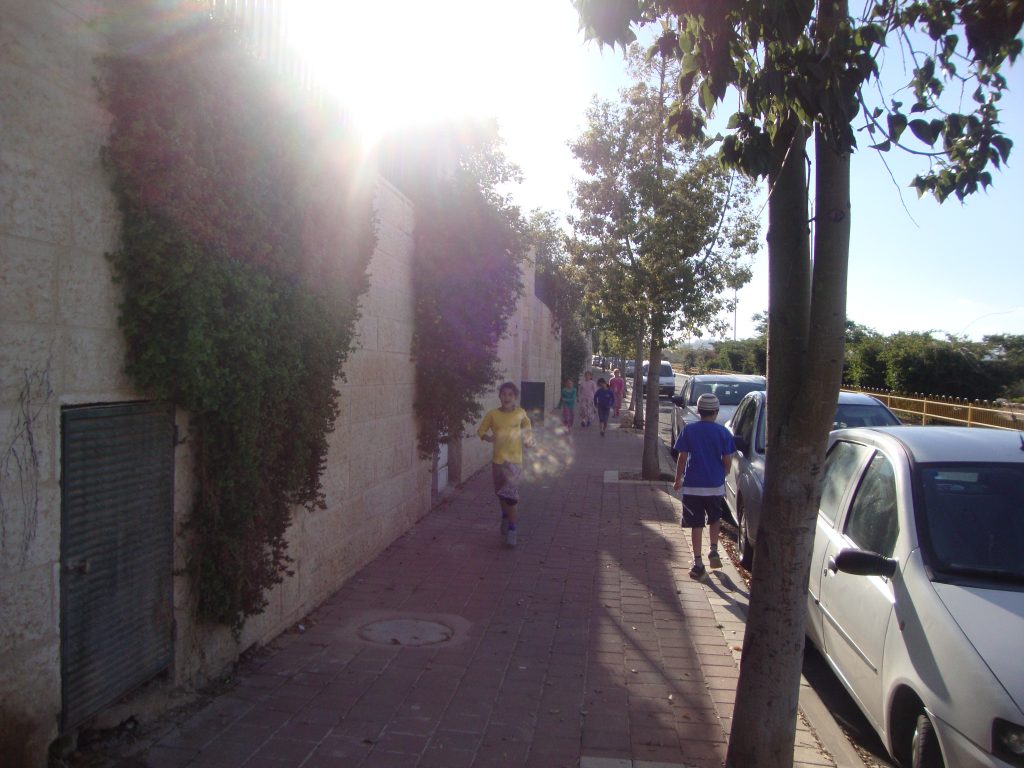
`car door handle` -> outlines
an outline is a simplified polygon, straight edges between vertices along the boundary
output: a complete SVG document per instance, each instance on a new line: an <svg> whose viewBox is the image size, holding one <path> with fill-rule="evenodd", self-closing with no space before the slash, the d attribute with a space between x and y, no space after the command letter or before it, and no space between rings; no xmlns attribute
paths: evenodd
<svg viewBox="0 0 1024 768"><path fill-rule="evenodd" d="M836 573L838 569L835 558L832 554L828 557L827 568L827 572Z"/></svg>

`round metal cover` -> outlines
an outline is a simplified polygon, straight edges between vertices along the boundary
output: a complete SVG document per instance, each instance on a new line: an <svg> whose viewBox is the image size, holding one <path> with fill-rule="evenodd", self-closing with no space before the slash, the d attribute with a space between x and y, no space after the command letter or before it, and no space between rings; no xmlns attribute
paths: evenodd
<svg viewBox="0 0 1024 768"><path fill-rule="evenodd" d="M386 645L415 646L426 646L442 643L451 639L455 632L452 628L440 622L417 619L388 619L369 623L360 628L359 635L363 640Z"/></svg>

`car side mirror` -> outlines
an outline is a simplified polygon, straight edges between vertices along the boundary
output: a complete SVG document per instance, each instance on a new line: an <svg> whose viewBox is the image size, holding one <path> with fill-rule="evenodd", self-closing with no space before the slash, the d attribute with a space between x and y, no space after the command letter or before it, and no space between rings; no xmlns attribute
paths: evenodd
<svg viewBox="0 0 1024 768"><path fill-rule="evenodd" d="M683 395L673 395L670 400L677 406L681 408L685 407L685 401Z"/></svg>
<svg viewBox="0 0 1024 768"><path fill-rule="evenodd" d="M875 552L847 548L842 550L835 555L829 557L828 567L833 573L840 571L854 575L872 576L879 576L891 579L895 574L898 568L898 562L894 559L885 557Z"/></svg>

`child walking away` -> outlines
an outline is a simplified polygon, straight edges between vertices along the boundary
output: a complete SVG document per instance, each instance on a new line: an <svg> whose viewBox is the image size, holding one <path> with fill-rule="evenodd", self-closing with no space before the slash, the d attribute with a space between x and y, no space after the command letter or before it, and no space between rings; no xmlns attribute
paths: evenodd
<svg viewBox="0 0 1024 768"><path fill-rule="evenodd" d="M559 404L561 408L562 418L562 422L566 429L571 429L573 425L577 394L574 382L571 378L566 378L562 389L561 390Z"/></svg>
<svg viewBox="0 0 1024 768"><path fill-rule="evenodd" d="M701 555L702 533L706 523L709 528L710 546L708 558L711 568L722 568L722 562L717 549L719 530L724 506L725 478L731 467L735 446L731 432L715 421L719 411L719 400L714 394L702 394L697 401L697 409L700 420L686 426L679 435L674 447L678 456L673 489L682 489L682 527L691 529L691 538L695 561L689 572L691 578L700 579L707 573Z"/></svg>
<svg viewBox="0 0 1024 768"><path fill-rule="evenodd" d="M624 394L625 381L619 368L613 368L613 376L609 384L609 388L614 394L614 409L613 416L619 417Z"/></svg>
<svg viewBox="0 0 1024 768"><path fill-rule="evenodd" d="M598 388L594 396L594 403L596 407L600 426L600 434L604 437L607 426L610 413L615 401L615 395L608 386L604 378L599 378L597 383Z"/></svg>
<svg viewBox="0 0 1024 768"><path fill-rule="evenodd" d="M522 474L522 447L524 442L529 443L532 437L532 426L525 410L515 404L520 392L513 382L505 382L499 388L500 408L490 410L486 413L477 433L482 440L493 443L492 460L492 477L502 514L500 530L502 538L507 546L515 547L517 543L517 529L519 486Z"/></svg>

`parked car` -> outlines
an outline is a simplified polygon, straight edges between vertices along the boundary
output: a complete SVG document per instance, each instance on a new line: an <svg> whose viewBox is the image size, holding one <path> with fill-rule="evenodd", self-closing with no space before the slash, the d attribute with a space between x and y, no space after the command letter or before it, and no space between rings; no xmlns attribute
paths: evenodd
<svg viewBox="0 0 1024 768"><path fill-rule="evenodd" d="M739 374L699 374L688 377L683 384L679 395L671 398L674 405L672 410L671 431L673 444L686 424L699 420L696 407L697 400L701 394L710 393L718 396L720 407L717 422L724 424L728 422L740 401L748 392L765 390L766 380L764 376Z"/></svg>
<svg viewBox="0 0 1024 768"><path fill-rule="evenodd" d="M659 383L659 395L664 395L668 397L673 397L675 390L675 374L670 363L666 361L661 361L660 366L658 379ZM642 367L641 373L642 381L642 392L645 397L647 388L646 383L650 365L649 361L644 361Z"/></svg>
<svg viewBox="0 0 1024 768"><path fill-rule="evenodd" d="M727 426L733 434L737 449L726 482L726 503L739 531L738 548L741 554L741 565L752 570L754 549L761 517L765 462L766 426L766 391L749 393L737 407ZM900 424L899 418L876 398L864 393L840 392L832 429L860 426L891 426Z"/></svg>
<svg viewBox="0 0 1024 768"><path fill-rule="evenodd" d="M628 360L625 365L624 377L628 379L632 379L635 374L636 364L636 360Z"/></svg>
<svg viewBox="0 0 1024 768"><path fill-rule="evenodd" d="M906 766L966 768L1024 766L1024 666L1021 662L1024 612L1024 439L1019 432L983 428L905 426L840 430L830 436L808 586L808 634L896 759Z"/></svg>

